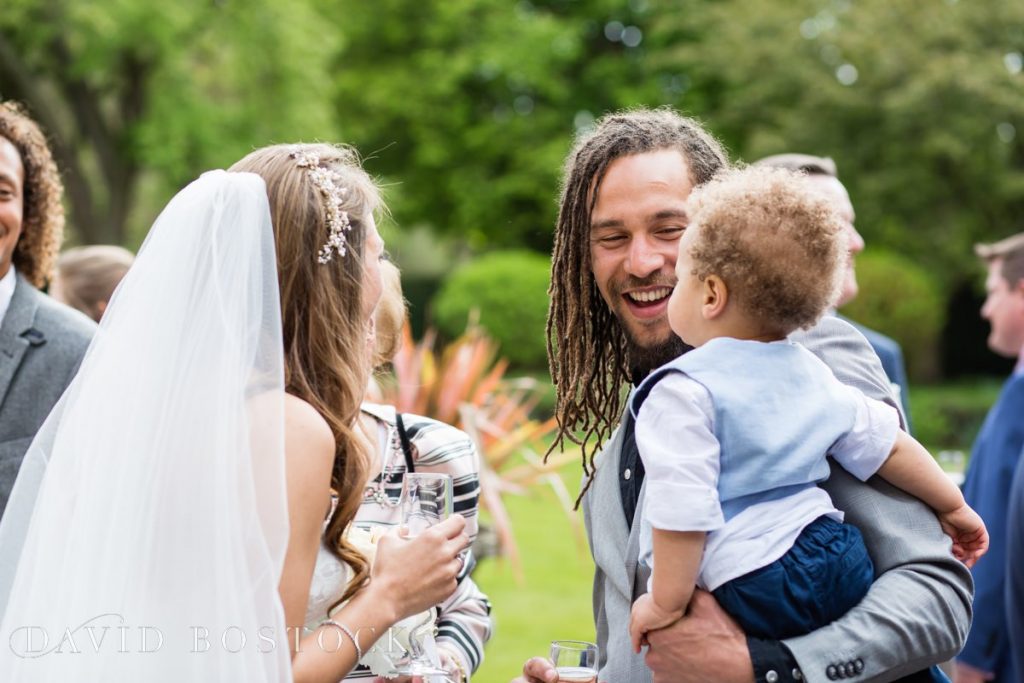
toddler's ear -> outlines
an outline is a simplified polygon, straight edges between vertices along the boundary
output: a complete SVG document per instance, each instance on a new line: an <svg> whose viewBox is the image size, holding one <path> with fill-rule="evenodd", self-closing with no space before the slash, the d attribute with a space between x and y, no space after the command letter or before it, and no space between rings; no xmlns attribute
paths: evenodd
<svg viewBox="0 0 1024 683"><path fill-rule="evenodd" d="M718 317L724 312L728 299L728 290L723 280L715 274L710 274L702 281L702 303L701 310L703 317L707 320L713 320Z"/></svg>

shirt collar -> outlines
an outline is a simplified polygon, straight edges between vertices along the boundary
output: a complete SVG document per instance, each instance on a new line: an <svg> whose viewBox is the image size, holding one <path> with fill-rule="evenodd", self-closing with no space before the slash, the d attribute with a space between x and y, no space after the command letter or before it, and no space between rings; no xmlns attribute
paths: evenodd
<svg viewBox="0 0 1024 683"><path fill-rule="evenodd" d="M1 324L9 308L14 292L17 280L16 271L12 263L6 275L0 278L0 322Z"/></svg>
<svg viewBox="0 0 1024 683"><path fill-rule="evenodd" d="M369 415L382 422L393 425L397 422L396 414L397 412L395 406L379 404L364 401L361 405L361 412Z"/></svg>

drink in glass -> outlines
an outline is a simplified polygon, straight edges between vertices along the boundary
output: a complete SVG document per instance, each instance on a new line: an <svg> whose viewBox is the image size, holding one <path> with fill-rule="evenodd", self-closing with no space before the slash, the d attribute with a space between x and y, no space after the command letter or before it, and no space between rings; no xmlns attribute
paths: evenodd
<svg viewBox="0 0 1024 683"><path fill-rule="evenodd" d="M550 658L554 665L559 676L559 683L597 683L598 665L598 649L595 644L583 641L574 641L560 640L551 642Z"/></svg>
<svg viewBox="0 0 1024 683"><path fill-rule="evenodd" d="M450 475L437 473L405 473L402 499L402 519L408 536L415 536L450 517L453 509L453 483ZM414 677L435 677L447 681L447 672L434 664L427 653L424 641L435 621L436 608L430 608L427 619L413 628L409 637L410 651L396 663L394 673Z"/></svg>

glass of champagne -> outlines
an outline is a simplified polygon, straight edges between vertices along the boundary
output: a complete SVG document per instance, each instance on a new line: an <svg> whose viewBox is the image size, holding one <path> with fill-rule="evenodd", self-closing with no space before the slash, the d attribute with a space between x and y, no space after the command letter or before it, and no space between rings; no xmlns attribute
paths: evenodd
<svg viewBox="0 0 1024 683"><path fill-rule="evenodd" d="M413 537L450 517L453 509L453 486L451 475L436 473L405 473L402 502L402 523L406 528L406 537ZM430 659L423 641L436 618L436 608L431 608L428 618L415 626L409 636L410 651L396 663L395 674L420 677L429 676L446 677L448 672L434 664Z"/></svg>
<svg viewBox="0 0 1024 683"><path fill-rule="evenodd" d="M583 641L557 640L551 642L550 658L555 667L558 674L560 683L597 683L598 669L598 648L595 644Z"/></svg>

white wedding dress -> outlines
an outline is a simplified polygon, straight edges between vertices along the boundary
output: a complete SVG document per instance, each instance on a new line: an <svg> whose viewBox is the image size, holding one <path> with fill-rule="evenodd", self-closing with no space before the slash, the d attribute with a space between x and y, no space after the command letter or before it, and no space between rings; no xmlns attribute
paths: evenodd
<svg viewBox="0 0 1024 683"><path fill-rule="evenodd" d="M308 598L305 620L305 628L311 631L316 629L328 616L329 609L343 596L351 577L351 569L331 552L321 539ZM332 507L327 519L332 517L337 500L332 498ZM328 522L324 522L324 531Z"/></svg>
<svg viewBox="0 0 1024 683"><path fill-rule="evenodd" d="M0 681L7 683L143 683L275 683L291 681L289 653L278 589L288 537L283 430L283 352L274 240L265 185L258 175L218 171L205 174L172 199L151 230L135 264L115 294L79 372L33 442L23 464L0 528Z"/></svg>
<svg viewBox="0 0 1024 683"><path fill-rule="evenodd" d="M436 665L440 662L431 627L423 625L433 616L429 610L406 618L394 625L390 637L384 635L360 658L359 665L343 680L350 681L391 676L397 662L410 647L409 638L413 631L417 632L429 660ZM306 633L314 631L345 603L331 610L344 593L352 576L352 570L334 555L321 540L312 579L305 618ZM376 542L380 534L394 533L394 529L382 527L351 525L347 532L348 539L372 564L376 554ZM337 500L332 497L332 507L327 519L333 514ZM331 648L334 643L329 643L324 647Z"/></svg>

